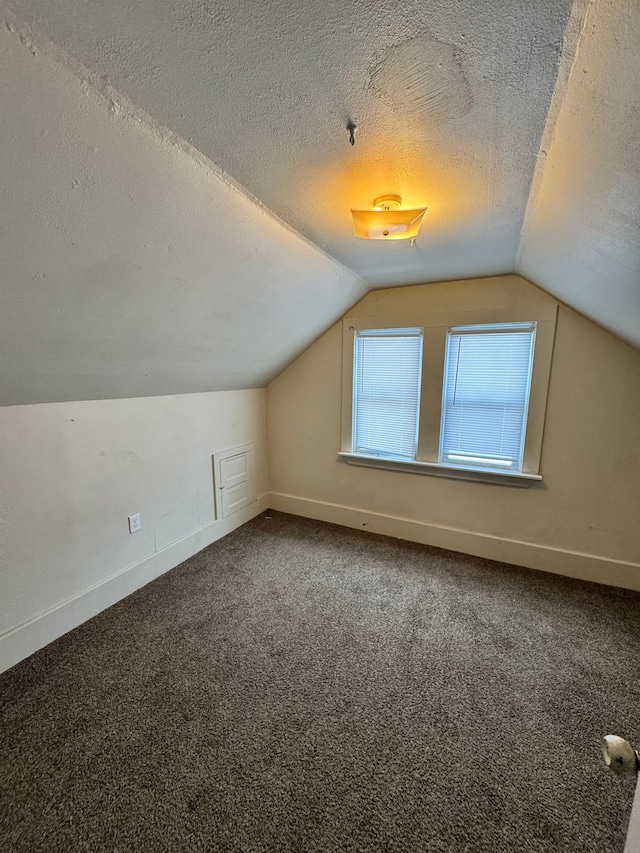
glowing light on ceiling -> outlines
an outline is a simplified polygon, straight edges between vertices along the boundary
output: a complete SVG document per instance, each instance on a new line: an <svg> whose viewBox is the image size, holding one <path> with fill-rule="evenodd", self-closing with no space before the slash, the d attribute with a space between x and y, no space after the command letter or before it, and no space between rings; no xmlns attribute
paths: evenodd
<svg viewBox="0 0 640 853"><path fill-rule="evenodd" d="M379 240L396 240L409 239L413 246L427 208L401 209L401 197L396 195L386 195L375 199L372 210L359 210L351 209L354 236L364 239Z"/></svg>

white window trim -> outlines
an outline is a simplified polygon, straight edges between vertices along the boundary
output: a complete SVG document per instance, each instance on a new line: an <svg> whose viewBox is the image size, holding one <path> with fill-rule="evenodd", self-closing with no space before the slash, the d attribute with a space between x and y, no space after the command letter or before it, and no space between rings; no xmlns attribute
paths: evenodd
<svg viewBox="0 0 640 853"><path fill-rule="evenodd" d="M494 469L482 469L476 466L472 469L437 463L433 463L416 460L398 460L381 457L367 456L363 454L341 451L337 454L349 464L364 467L372 467L418 474L425 474L453 479L459 479L527 487L533 482L543 480L542 476L512 471L501 472Z"/></svg>
<svg viewBox="0 0 640 853"><path fill-rule="evenodd" d="M421 384L421 373L423 334L423 328L411 328L405 329L395 328L391 330L358 330L354 332L354 354L353 361L354 373L352 413L359 407L357 401L358 395L357 390L358 340L365 340L378 337L386 341L393 338L409 336L417 341L418 349L416 364L418 368L417 379L418 396L415 407L411 406L411 412L416 416L415 431L412 435L412 442L417 451L417 430L419 418L419 403ZM412 459L409 455L399 454L395 455L391 452L376 452L370 448L362 446L358 447L356 439L358 417L352 414L352 424L353 433L352 446L358 455L396 459ZM397 412L394 408L394 424Z"/></svg>
<svg viewBox="0 0 640 853"><path fill-rule="evenodd" d="M343 319L343 365L341 446L339 457L349 464L444 477L525 487L542 480L540 469L544 426L557 314L557 303L534 309L502 309L444 312L422 317L401 315L380 317L350 318ZM442 409L442 397L447 330L453 326L533 322L537 324L522 469L518 472L479 469L440 463L439 456ZM420 327L424 328L422 373L417 460L396 460L354 453L352 443L353 387L353 360L355 331L371 329L410 328Z"/></svg>

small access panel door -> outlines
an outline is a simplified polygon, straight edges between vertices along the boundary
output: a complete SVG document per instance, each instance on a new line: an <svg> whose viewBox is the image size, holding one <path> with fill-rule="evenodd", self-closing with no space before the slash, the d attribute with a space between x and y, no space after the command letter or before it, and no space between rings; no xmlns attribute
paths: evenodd
<svg viewBox="0 0 640 853"><path fill-rule="evenodd" d="M236 512L255 501L254 444L247 444L214 454L214 475L216 490L217 517L224 518Z"/></svg>

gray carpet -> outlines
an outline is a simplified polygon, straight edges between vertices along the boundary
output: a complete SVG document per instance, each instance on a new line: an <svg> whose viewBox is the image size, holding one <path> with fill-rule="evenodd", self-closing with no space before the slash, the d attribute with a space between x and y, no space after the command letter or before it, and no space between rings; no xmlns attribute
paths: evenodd
<svg viewBox="0 0 640 853"><path fill-rule="evenodd" d="M0 846L3 851L275 851L386 851L594 851L622 851L634 787L608 774L599 753L599 736L610 731L640 742L640 596L269 511L0 677Z"/></svg>

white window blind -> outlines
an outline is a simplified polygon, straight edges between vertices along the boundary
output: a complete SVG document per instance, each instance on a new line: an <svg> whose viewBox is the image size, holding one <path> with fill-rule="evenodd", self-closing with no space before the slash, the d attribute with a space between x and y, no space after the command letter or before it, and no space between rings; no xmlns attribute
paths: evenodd
<svg viewBox="0 0 640 853"><path fill-rule="evenodd" d="M422 329L387 329L356 332L354 357L353 452L392 458L415 459L416 453L422 353Z"/></svg>
<svg viewBox="0 0 640 853"><path fill-rule="evenodd" d="M448 330L443 393L440 462L462 466L474 466L503 470L521 471L532 365L535 323L487 326L454 327Z"/></svg>

